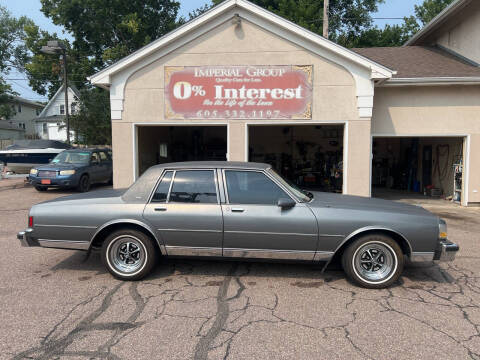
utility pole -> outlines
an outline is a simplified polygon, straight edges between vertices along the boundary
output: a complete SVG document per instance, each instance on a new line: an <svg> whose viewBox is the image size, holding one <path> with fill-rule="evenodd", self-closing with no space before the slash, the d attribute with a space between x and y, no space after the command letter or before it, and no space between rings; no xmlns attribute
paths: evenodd
<svg viewBox="0 0 480 360"><path fill-rule="evenodd" d="M60 54L63 62L63 79L65 95L65 101L64 105L65 109L65 115L67 138L67 143L70 144L70 129L69 118L68 95L68 89L67 66L67 62L66 47L64 43L60 41L56 40L51 40L53 41L48 41L46 46L42 46L41 52L48 54Z"/></svg>
<svg viewBox="0 0 480 360"><path fill-rule="evenodd" d="M69 116L68 95L68 87L67 66L67 60L66 51L64 48L62 55L63 59L63 63L64 73L63 71L65 98L65 119L66 123L67 139L67 144L70 144L70 125Z"/></svg>
<svg viewBox="0 0 480 360"><path fill-rule="evenodd" d="M323 37L327 39L328 39L329 18L329 0L324 0L323 15Z"/></svg>

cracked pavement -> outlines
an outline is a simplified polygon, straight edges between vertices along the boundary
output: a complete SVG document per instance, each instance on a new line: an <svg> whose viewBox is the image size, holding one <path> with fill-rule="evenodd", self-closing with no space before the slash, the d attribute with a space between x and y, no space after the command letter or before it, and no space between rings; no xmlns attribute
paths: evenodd
<svg viewBox="0 0 480 360"><path fill-rule="evenodd" d="M480 359L480 209L464 208L441 201L431 201L425 204L426 208L444 217L448 223L450 239L460 244L461 249L454 263L423 263L407 266L400 282L388 290L369 290L355 287L346 280L342 271L333 269L321 274L319 268L311 265L250 262L212 262L193 260L163 260L152 275L140 282L123 282L113 279L104 269L96 252L87 259L84 252L36 248L22 248L16 238L16 232L26 227L28 209L32 204L67 194L60 191L37 193L33 188L0 190L0 251L1 255L0 314L1 358L10 359L243 359L264 358L287 359L430 359Z"/></svg>

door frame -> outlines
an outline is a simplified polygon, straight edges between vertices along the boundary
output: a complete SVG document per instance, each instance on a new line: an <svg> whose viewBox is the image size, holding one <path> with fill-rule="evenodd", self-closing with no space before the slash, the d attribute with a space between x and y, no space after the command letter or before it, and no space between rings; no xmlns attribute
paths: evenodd
<svg viewBox="0 0 480 360"><path fill-rule="evenodd" d="M244 157L245 161L249 161L249 126L253 127L257 125L266 126L264 125L281 126L283 125L288 126L296 126L294 125L303 126L307 125L314 126L343 126L344 133L343 134L343 155L342 153L343 162L342 194L348 194L347 182L348 176L348 140L349 136L348 125L349 121L288 121L288 120L252 121L245 121L245 140Z"/></svg>
<svg viewBox="0 0 480 360"><path fill-rule="evenodd" d="M420 134L416 133L412 134L386 133L372 133L370 143L370 165L373 160L373 144L374 138L412 138L416 137L420 138L424 137L426 138L430 137L441 138L461 138L463 142L463 162L462 199L461 206L468 206L469 190L469 179L470 157L470 134L461 133L457 134L434 134L430 133L426 134ZM371 198L372 190L372 166L370 166L370 196Z"/></svg>
<svg viewBox="0 0 480 360"><path fill-rule="evenodd" d="M162 126L169 127L174 126L172 127L182 126L199 127L203 126L208 127L214 126L221 127L226 127L227 133L227 150L226 157L228 161L230 157L229 151L230 137L230 127L228 121L204 122L206 121L197 120L195 121L187 121L177 122L173 121L167 122L151 122L147 123L141 122L136 122L132 123L132 135L133 139L132 143L133 167L132 165L133 175L133 183L137 180L139 176L138 146L138 127L146 127L153 126L158 127Z"/></svg>

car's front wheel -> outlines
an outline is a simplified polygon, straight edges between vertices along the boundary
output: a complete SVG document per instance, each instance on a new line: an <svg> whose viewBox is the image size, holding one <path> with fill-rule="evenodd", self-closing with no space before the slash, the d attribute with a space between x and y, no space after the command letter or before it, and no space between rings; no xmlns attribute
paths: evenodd
<svg viewBox="0 0 480 360"><path fill-rule="evenodd" d="M80 177L77 189L80 192L88 192L90 188L90 179L88 175L85 174Z"/></svg>
<svg viewBox="0 0 480 360"><path fill-rule="evenodd" d="M354 241L347 247L342 256L342 265L345 272L350 279L361 286L368 288L384 288L388 287L398 280L403 270L404 262L403 252L397 242L388 236L381 234L370 234L359 238Z"/></svg>
<svg viewBox="0 0 480 360"><path fill-rule="evenodd" d="M142 232L131 229L124 229L113 232L106 238L102 246L102 260L108 271L115 277L122 280L138 280L143 278L151 272L155 265L157 260L157 251L151 238Z"/></svg>

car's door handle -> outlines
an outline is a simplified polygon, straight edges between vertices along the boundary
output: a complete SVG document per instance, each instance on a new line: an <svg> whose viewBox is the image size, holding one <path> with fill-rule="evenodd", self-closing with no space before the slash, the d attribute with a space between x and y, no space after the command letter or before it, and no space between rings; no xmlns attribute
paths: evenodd
<svg viewBox="0 0 480 360"><path fill-rule="evenodd" d="M165 207L157 207L153 209L156 211L167 211L167 208Z"/></svg>
<svg viewBox="0 0 480 360"><path fill-rule="evenodd" d="M234 212L244 212L244 209L242 208L233 208L232 206L231 211Z"/></svg>

